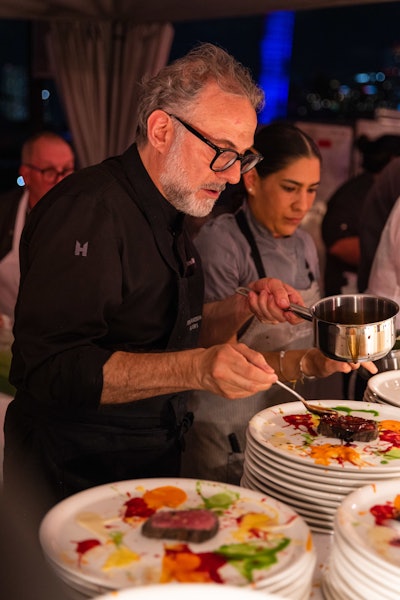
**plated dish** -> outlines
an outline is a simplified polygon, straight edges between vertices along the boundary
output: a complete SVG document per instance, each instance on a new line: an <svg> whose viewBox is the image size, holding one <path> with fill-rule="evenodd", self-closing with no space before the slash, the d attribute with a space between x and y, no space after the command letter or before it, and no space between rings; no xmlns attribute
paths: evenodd
<svg viewBox="0 0 400 600"><path fill-rule="evenodd" d="M366 600L397 600L399 596L400 580L400 535L399 531L400 503L400 478L363 486L349 494L342 502L335 514L333 543L327 566L323 576L322 587L326 600L358 600L362 598Z"/></svg>
<svg viewBox="0 0 400 600"><path fill-rule="evenodd" d="M69 583L78 583L91 589L109 590L162 583L209 583L266 588L270 585L278 588L283 586L283 581L290 581L291 574L306 555L308 564L313 568L315 555L310 531L305 521L290 507L259 492L225 484L187 479L164 478L127 481L101 486L84 491L61 502L46 515L40 529L40 539L45 555L58 574ZM196 543L167 539L151 539L142 534L142 525L154 514L161 511L180 511L208 509L218 516L219 530L213 537L201 543Z"/></svg>
<svg viewBox="0 0 400 600"><path fill-rule="evenodd" d="M376 564L380 565L397 576L400 584L400 479L394 479L376 484L371 484L358 489L345 498L338 510L336 518L341 534L356 548L358 553L371 559Z"/></svg>
<svg viewBox="0 0 400 600"><path fill-rule="evenodd" d="M340 439L326 437L317 433L318 417L308 412L300 402L287 403L271 407L255 415L249 423L249 434L253 440L277 456L307 465L312 465L313 468L355 472L364 471L398 471L400 467L400 408L357 401L325 400L317 404L337 409L341 413L378 421L379 435L376 440L365 442L358 441L344 444Z"/></svg>
<svg viewBox="0 0 400 600"><path fill-rule="evenodd" d="M369 483L385 481L400 474L400 408L374 403L354 401L324 400L317 403L324 407L336 408L340 413L372 420L378 437L370 441L345 441L318 433L319 417L307 412L301 402L286 403L268 408L258 413L250 420L247 435L242 485L269 495L290 506L303 517L313 532L332 532L336 510L348 494Z"/></svg>

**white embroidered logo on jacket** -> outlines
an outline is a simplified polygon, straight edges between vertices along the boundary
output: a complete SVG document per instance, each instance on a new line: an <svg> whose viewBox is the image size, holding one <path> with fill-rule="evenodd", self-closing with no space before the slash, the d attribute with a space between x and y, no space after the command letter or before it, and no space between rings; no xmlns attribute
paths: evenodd
<svg viewBox="0 0 400 600"><path fill-rule="evenodd" d="M74 251L75 256L79 256L80 255L85 257L87 256L88 248L88 242L82 244L81 245L79 241L76 241L75 246L75 253Z"/></svg>

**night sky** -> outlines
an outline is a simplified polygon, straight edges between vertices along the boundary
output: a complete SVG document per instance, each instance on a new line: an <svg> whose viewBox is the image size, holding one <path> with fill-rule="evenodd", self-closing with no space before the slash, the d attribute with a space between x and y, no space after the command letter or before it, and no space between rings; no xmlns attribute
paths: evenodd
<svg viewBox="0 0 400 600"><path fill-rule="evenodd" d="M397 41L400 47L400 1L374 4L312 10L296 11L292 58L290 69L291 75L296 79L307 79L316 72L324 72L341 79L345 79L359 70L372 71L380 69L390 47ZM264 16L257 17L181 23L175 24L175 36L172 48L171 59L182 55L198 42L215 42L225 48L252 70L253 74L257 79L260 66L259 45L264 29Z"/></svg>
<svg viewBox="0 0 400 600"><path fill-rule="evenodd" d="M310 11L299 11L296 16L291 69L294 76L298 75L304 78L307 72L317 71L335 74L342 80L358 71L376 71L381 69L389 50L396 42L400 47L400 2L396 2Z"/></svg>
<svg viewBox="0 0 400 600"><path fill-rule="evenodd" d="M296 114L299 91L312 89L316 79L339 79L341 83L350 83L355 73L377 71L388 65L397 66L400 74L400 2L382 3L313 10L296 11L292 52L292 57L287 69L291 84L290 101L288 105L288 116ZM181 56L199 42L213 42L225 48L251 70L255 80L259 81L262 63L260 47L265 29L267 16L259 16L174 23L175 34L171 50L170 61ZM2 67L8 63L28 67L30 54L29 45L29 22L6 20L0 20L0 63ZM0 163L17 162L22 135L26 136L27 128L34 128L35 122L9 122L4 114L0 114L0 126L2 133L0 144ZM6 104L8 92L3 89L0 98L0 105ZM56 97L53 103L55 116L60 114L59 103ZM396 76L397 93L396 100L400 97L400 76ZM392 51L397 45L397 52Z"/></svg>

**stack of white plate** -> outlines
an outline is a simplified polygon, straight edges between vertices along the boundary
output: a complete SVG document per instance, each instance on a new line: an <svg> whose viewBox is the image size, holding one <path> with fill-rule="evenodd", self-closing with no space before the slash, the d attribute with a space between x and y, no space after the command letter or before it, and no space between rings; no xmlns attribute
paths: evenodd
<svg viewBox="0 0 400 600"><path fill-rule="evenodd" d="M342 503L338 510L335 518L332 550L322 584L325 600L377 600L398 600L400 587L400 521L389 519L400 514L400 478L365 486L351 493Z"/></svg>
<svg viewBox="0 0 400 600"><path fill-rule="evenodd" d="M205 596L208 598L218 598L218 600L258 600L284 600L284 597L263 592L261 598L261 593L247 588L240 588L226 585L222 586L215 584L169 584L168 586L154 585L143 587L130 588L96 597L96 600L168 600L168 598L175 600L204 600Z"/></svg>
<svg viewBox="0 0 400 600"><path fill-rule="evenodd" d="M192 583L223 584L280 596L292 600L308 600L317 558L310 529L304 520L290 507L260 492L217 482L164 478L127 481L92 488L68 498L57 505L45 516L40 529L40 541L46 558L62 581L82 595L92 597L131 587L159 584ZM201 543L149 538L142 534L142 525L155 511L199 509L213 510L218 515L219 529L215 536Z"/></svg>
<svg viewBox="0 0 400 600"><path fill-rule="evenodd" d="M368 381L364 394L364 401L376 402L390 405L400 407L400 370L397 369L380 373L371 377Z"/></svg>
<svg viewBox="0 0 400 600"><path fill-rule="evenodd" d="M287 403L271 407L255 415L249 423L243 475L241 482L242 486L265 493L287 504L303 517L314 532L332 532L335 512L345 497L355 489L370 483L395 477L400 474L400 408L357 401L325 400L312 403L338 409L341 413L376 420L379 426L379 436L375 441L345 443L338 439L325 437L317 433L319 417L309 414L301 402Z"/></svg>

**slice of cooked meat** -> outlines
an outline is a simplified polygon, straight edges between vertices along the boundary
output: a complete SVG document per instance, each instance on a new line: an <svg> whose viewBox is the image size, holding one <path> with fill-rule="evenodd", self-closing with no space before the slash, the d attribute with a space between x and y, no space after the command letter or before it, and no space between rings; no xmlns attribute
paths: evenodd
<svg viewBox="0 0 400 600"><path fill-rule="evenodd" d="M320 421L317 429L318 433L324 436L337 438L347 442L356 441L368 442L377 439L379 432L377 422L372 420L349 415L324 415L320 417Z"/></svg>
<svg viewBox="0 0 400 600"><path fill-rule="evenodd" d="M219 527L218 517L211 511L206 509L191 509L189 510L180 510L172 511L160 510L145 521L142 527L142 534L147 537L160 539L164 538L197 543L203 542L215 536Z"/></svg>

